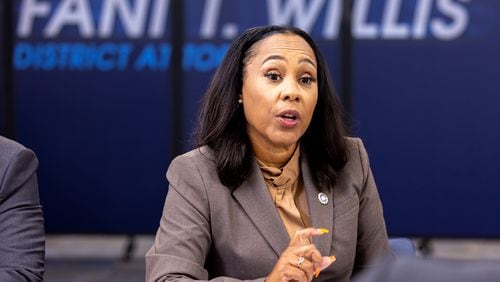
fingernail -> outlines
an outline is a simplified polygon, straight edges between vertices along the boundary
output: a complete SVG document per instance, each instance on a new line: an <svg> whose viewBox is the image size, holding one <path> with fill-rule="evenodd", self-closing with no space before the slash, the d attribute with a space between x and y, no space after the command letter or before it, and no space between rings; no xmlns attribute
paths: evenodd
<svg viewBox="0 0 500 282"><path fill-rule="evenodd" d="M316 268L315 277L316 279L319 275L321 271L321 270L319 267L317 270Z"/></svg>
<svg viewBox="0 0 500 282"><path fill-rule="evenodd" d="M322 228L318 228L317 230L324 234L330 233L329 232L329 230Z"/></svg>
<svg viewBox="0 0 500 282"><path fill-rule="evenodd" d="M332 263L336 261L336 257L334 256L330 256L330 259Z"/></svg>

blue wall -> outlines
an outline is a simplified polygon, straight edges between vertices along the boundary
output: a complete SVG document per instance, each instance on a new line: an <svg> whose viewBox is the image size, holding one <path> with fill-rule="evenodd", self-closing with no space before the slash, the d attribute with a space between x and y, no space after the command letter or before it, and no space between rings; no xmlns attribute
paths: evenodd
<svg viewBox="0 0 500 282"><path fill-rule="evenodd" d="M339 29L342 0L264 0L254 1L184 0L183 24L174 21L173 0L127 1L54 1L14 1L15 37L13 65L15 74L16 120L17 139L37 152L40 160L39 179L48 232L151 233L156 230L167 188L164 174L175 153L175 142L181 142L184 151L189 148L189 135L195 123L199 100L231 40L246 28L274 23L298 25L310 32L323 50L338 90L341 81ZM500 48L500 2L493 0L460 0L353 1L352 119L354 133L365 141L384 205L390 235L477 237L500 237L500 206L495 203L500 197L496 176L500 170L500 114L495 110L500 103L499 90L500 60L495 51ZM174 30L183 27L182 74L176 73L173 66ZM181 93L173 93L172 86L180 76L183 82ZM182 133L174 131L177 124L182 126Z"/></svg>

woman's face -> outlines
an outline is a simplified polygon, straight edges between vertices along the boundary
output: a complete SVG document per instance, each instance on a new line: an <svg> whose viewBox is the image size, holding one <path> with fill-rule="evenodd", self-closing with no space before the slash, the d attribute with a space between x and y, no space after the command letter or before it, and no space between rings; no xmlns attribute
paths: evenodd
<svg viewBox="0 0 500 282"><path fill-rule="evenodd" d="M317 63L313 50L305 40L298 35L290 34L274 34L260 41L253 46L254 50L244 69L242 93L243 107L247 125L247 133L253 146L258 146L272 150L287 149L294 146L307 129L311 120L318 97L317 72Z"/></svg>

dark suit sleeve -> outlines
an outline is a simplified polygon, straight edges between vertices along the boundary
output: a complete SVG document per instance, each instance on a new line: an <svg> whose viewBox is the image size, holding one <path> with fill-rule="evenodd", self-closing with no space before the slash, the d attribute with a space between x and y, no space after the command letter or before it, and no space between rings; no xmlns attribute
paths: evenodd
<svg viewBox="0 0 500 282"><path fill-rule="evenodd" d="M210 277L204 266L205 260L210 250L212 241L211 235L210 210L206 188L200 173L191 159L182 157L174 160L168 169L167 176L170 185L166 199L162 216L153 247L146 253L146 281L177 281L206 280ZM218 277L210 281L239 281L239 280L227 277Z"/></svg>
<svg viewBox="0 0 500 282"><path fill-rule="evenodd" d="M1 165L2 169L0 173L0 268L0 281L42 281L44 270L45 244L42 209L39 201L36 172L38 166L38 162L33 152L27 149L19 149L5 164Z"/></svg>
<svg viewBox="0 0 500 282"><path fill-rule="evenodd" d="M383 215L383 211L381 202L370 166L367 153L361 140L357 138L359 158L363 172L363 179L362 186L360 190L360 205L359 218L356 259L355 263L354 272L358 271L376 263L375 259L379 257L387 255L392 256L388 242L388 237L385 223Z"/></svg>

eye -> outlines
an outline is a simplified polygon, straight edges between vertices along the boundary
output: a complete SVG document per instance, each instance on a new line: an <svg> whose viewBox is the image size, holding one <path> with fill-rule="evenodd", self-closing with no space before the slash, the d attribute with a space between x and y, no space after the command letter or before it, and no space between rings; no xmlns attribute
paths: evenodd
<svg viewBox="0 0 500 282"><path fill-rule="evenodd" d="M273 81L277 81L282 79L281 75L277 72L269 72L264 75L264 76L268 78L269 80Z"/></svg>
<svg viewBox="0 0 500 282"><path fill-rule="evenodd" d="M309 85L316 81L316 78L314 78L309 76L306 76L299 78L300 83L301 83L305 85Z"/></svg>

